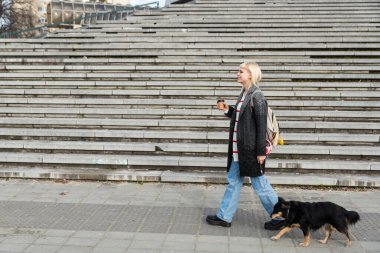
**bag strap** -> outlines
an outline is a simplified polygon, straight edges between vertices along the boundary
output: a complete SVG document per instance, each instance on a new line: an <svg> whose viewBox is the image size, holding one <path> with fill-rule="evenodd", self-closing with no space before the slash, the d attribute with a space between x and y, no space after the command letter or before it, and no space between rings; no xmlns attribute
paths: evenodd
<svg viewBox="0 0 380 253"><path fill-rule="evenodd" d="M253 103L253 98L254 94L259 93L257 92L261 92L262 91L258 88L251 94L250 101L250 108L252 113Z"/></svg>

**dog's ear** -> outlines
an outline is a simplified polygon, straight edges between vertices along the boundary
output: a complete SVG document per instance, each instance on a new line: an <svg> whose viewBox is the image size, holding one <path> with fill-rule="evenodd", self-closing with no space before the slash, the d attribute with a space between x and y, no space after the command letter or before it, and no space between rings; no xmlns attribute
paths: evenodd
<svg viewBox="0 0 380 253"><path fill-rule="evenodd" d="M290 208L290 203L288 202L282 202L281 204L281 208L286 209Z"/></svg>
<svg viewBox="0 0 380 253"><path fill-rule="evenodd" d="M279 203L283 203L286 202L284 198L280 197L278 197L278 201Z"/></svg>

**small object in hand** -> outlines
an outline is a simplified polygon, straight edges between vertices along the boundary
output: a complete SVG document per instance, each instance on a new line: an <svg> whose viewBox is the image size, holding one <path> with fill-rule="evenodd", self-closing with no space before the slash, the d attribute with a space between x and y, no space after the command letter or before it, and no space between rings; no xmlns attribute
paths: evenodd
<svg viewBox="0 0 380 253"><path fill-rule="evenodd" d="M278 144L280 145L284 145L284 141L283 137L279 137Z"/></svg>
<svg viewBox="0 0 380 253"><path fill-rule="evenodd" d="M225 109L224 104L224 100L223 99L219 99L218 101L217 99L217 105L218 109L223 110Z"/></svg>

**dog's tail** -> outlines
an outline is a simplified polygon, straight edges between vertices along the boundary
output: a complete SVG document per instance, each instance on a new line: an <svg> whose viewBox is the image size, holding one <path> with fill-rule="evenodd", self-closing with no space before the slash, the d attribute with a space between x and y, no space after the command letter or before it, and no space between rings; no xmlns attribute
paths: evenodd
<svg viewBox="0 0 380 253"><path fill-rule="evenodd" d="M347 211L345 212L345 216L347 219L349 224L352 225L359 221L360 219L360 217L358 213L354 211Z"/></svg>

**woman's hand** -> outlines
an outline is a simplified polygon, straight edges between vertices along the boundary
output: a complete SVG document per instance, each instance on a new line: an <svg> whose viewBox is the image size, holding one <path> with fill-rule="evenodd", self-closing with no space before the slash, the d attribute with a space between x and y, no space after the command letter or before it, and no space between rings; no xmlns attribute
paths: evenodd
<svg viewBox="0 0 380 253"><path fill-rule="evenodd" d="M257 160L259 164L263 164L266 158L266 156L257 156Z"/></svg>
<svg viewBox="0 0 380 253"><path fill-rule="evenodd" d="M224 111L228 111L229 107L224 101L218 101L217 104L217 108L220 110Z"/></svg>

